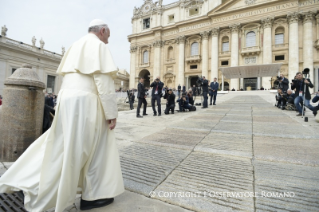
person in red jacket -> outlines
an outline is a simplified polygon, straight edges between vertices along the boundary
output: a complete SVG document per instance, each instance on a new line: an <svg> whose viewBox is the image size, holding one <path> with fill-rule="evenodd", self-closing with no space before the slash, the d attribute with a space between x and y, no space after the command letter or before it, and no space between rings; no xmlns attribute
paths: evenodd
<svg viewBox="0 0 319 212"><path fill-rule="evenodd" d="M0 107L2 104L2 96L0 94Z"/></svg>

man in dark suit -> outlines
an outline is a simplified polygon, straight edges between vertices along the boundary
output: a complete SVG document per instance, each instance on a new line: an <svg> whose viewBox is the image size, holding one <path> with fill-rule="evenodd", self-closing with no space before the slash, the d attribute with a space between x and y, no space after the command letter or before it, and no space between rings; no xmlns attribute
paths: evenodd
<svg viewBox="0 0 319 212"><path fill-rule="evenodd" d="M164 85L164 83L160 81L160 77L157 77L154 81L154 82L149 86L153 88L152 91L152 100L151 102L154 114L155 117L157 114L155 107L155 101L157 101L158 111L158 116L161 116L161 102L162 92Z"/></svg>
<svg viewBox="0 0 319 212"><path fill-rule="evenodd" d="M144 117L140 115L140 110L142 103L144 104L144 108L143 113L144 116L147 115L146 112L147 104L145 90L143 82L144 84L144 78L140 78L140 82L138 84L138 92L137 96L138 100L137 115L137 118L142 118Z"/></svg>
<svg viewBox="0 0 319 212"><path fill-rule="evenodd" d="M133 110L134 108L133 104L134 106L135 97L133 89L131 92L130 90L129 97L130 109Z"/></svg>
<svg viewBox="0 0 319 212"><path fill-rule="evenodd" d="M287 78L286 79L282 73L280 76L281 81L280 79L279 84L279 88L281 88L281 89L285 94L289 88L289 82Z"/></svg>
<svg viewBox="0 0 319 212"><path fill-rule="evenodd" d="M181 88L180 83L178 86L178 98L180 98Z"/></svg>
<svg viewBox="0 0 319 212"><path fill-rule="evenodd" d="M186 92L186 88L184 84L183 87L182 92L185 93Z"/></svg>
<svg viewBox="0 0 319 212"><path fill-rule="evenodd" d="M167 116L169 113L170 110L172 114L174 114L175 104L175 95L172 90L173 89L169 89L169 90L165 92L164 100L165 99L167 100L165 112L164 112Z"/></svg>
<svg viewBox="0 0 319 212"><path fill-rule="evenodd" d="M215 77L213 82L211 82L210 87L210 105L212 105L212 99L214 99L213 105L216 105L216 101L217 93L219 87L219 83L217 81L217 77L216 79Z"/></svg>
<svg viewBox="0 0 319 212"><path fill-rule="evenodd" d="M312 88L314 87L310 79L307 79L303 78L303 76L301 72L298 72L296 76L296 81L295 81L291 84L291 88L294 89L296 89L295 94L296 96L294 102L296 107L299 112L300 113L296 115L298 116L302 116L302 110L301 103L302 103L312 111L314 111L314 109L312 105L310 104L311 96L309 89L309 87ZM303 97L305 93L305 98L303 101ZM306 86L306 90L304 91L305 86Z"/></svg>
<svg viewBox="0 0 319 212"><path fill-rule="evenodd" d="M205 77L206 76L203 76L202 87L203 91L203 95L204 99L203 106L202 108L207 108L208 106L208 82Z"/></svg>

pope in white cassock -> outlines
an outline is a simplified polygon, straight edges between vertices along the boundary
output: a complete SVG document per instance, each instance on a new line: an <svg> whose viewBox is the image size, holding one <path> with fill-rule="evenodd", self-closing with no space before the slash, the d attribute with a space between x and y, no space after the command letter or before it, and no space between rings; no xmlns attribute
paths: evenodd
<svg viewBox="0 0 319 212"><path fill-rule="evenodd" d="M117 69L114 63L110 52L106 45L110 34L109 27L102 21L97 19L90 22L89 33L73 44L65 54L56 73L64 76L63 83L58 98L54 120L50 129L33 143L25 152L9 169L0 179L0 193L10 193L23 190L25 209L31 212L41 212L54 207L56 212L61 212L75 202L77 192L82 193L81 209L86 210L104 206L113 202L114 197L124 192L124 187L118 152L114 135L114 130L118 113L114 86L114 82L111 76Z"/></svg>

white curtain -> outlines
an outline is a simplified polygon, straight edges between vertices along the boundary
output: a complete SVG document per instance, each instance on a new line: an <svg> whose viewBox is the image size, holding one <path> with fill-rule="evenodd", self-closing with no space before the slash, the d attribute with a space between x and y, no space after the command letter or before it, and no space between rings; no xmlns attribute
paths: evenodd
<svg viewBox="0 0 319 212"><path fill-rule="evenodd" d="M229 42L223 42L222 45L222 51L224 52L229 51Z"/></svg>
<svg viewBox="0 0 319 212"><path fill-rule="evenodd" d="M149 59L148 52L149 51L145 51L143 54L143 61L144 65L146 63L148 63L148 57Z"/></svg>
<svg viewBox="0 0 319 212"><path fill-rule="evenodd" d="M246 47L251 47L256 46L256 36L255 32L249 32L248 34L247 32L246 39Z"/></svg>
<svg viewBox="0 0 319 212"><path fill-rule="evenodd" d="M276 45L281 44L285 43L284 42L284 34L276 34L275 37L275 43Z"/></svg>
<svg viewBox="0 0 319 212"><path fill-rule="evenodd" d="M192 44L191 47L191 56L194 56L199 55L199 46L197 42L196 42Z"/></svg>

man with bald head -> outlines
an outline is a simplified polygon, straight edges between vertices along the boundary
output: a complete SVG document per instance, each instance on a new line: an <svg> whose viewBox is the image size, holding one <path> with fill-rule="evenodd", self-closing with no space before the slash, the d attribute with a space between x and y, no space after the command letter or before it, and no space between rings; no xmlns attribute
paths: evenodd
<svg viewBox="0 0 319 212"><path fill-rule="evenodd" d="M152 90L152 98L151 102L154 114L154 116L157 116L157 112L155 108L155 101L157 102L158 110L158 116L161 116L161 102L162 92L164 85L164 83L160 81L160 77L158 76L157 76L150 86L150 87L154 88Z"/></svg>
<svg viewBox="0 0 319 212"><path fill-rule="evenodd" d="M54 120L50 129L34 142L0 179L0 193L11 193L15 191L24 198L24 204L27 211L45 211L55 206L55 212L61 212L70 205L74 204L77 192L82 194L80 206L81 210L103 207L113 202L114 197L124 192L124 187L118 151L115 140L114 130L118 113L113 77L117 71L111 53L106 45L109 41L110 29L102 20L96 19L91 22L88 29L89 33L73 44L65 54L57 71L60 75L64 76L63 83L59 92Z"/></svg>

